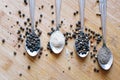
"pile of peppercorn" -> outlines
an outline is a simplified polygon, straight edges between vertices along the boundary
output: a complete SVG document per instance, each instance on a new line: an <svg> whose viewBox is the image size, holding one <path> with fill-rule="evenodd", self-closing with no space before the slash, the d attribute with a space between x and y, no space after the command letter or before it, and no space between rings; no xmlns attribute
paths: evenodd
<svg viewBox="0 0 120 80"><path fill-rule="evenodd" d="M33 32L34 33L30 33L27 35L26 42L26 47L32 52L36 51L40 49L40 45L38 44L40 44L40 40L38 36Z"/></svg>
<svg viewBox="0 0 120 80"><path fill-rule="evenodd" d="M78 54L82 54L82 55L87 53L89 50L89 39L88 35L84 33L81 31L79 32L81 33L79 33L77 38L76 39L75 44L76 50Z"/></svg>

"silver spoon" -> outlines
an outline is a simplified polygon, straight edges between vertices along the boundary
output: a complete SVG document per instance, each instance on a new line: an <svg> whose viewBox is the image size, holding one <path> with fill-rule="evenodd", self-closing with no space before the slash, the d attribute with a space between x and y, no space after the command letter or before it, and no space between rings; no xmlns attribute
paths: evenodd
<svg viewBox="0 0 120 80"><path fill-rule="evenodd" d="M56 28L57 28L55 32L53 32L50 38L50 46L52 50L55 54L59 54L63 49L65 44L65 38L62 32L59 31L59 29L60 23L59 25L60 21L60 14L61 4L61 0L56 0ZM59 38L61 35L61 41Z"/></svg>
<svg viewBox="0 0 120 80"><path fill-rule="evenodd" d="M100 64L101 68L105 70L109 70L111 68L113 61L113 56L110 50L110 48L109 50L107 46L106 45L106 0L99 0L100 4L101 20L102 26L103 42L103 45L101 49L99 50L97 55L98 63Z"/></svg>
<svg viewBox="0 0 120 80"><path fill-rule="evenodd" d="M35 0L29 0L30 13L31 23L31 30L32 32L28 35L27 36L25 44L25 48L29 55L32 56L36 56L40 50L40 41L39 37L35 34L34 27L34 20L35 6ZM32 43L36 45L31 45ZM29 48L28 46L29 44ZM36 46L37 44L37 48ZM31 37L31 38L30 39L30 37ZM36 37L36 38L35 39L35 37ZM29 40L29 41L28 42L28 40ZM38 41L38 42L37 43L37 41ZM33 48L35 49L32 49Z"/></svg>
<svg viewBox="0 0 120 80"><path fill-rule="evenodd" d="M82 36L84 34L87 40L88 40L88 41L86 41L86 46L89 46L87 47L87 51L84 51L85 50L78 52L79 49L81 49L81 48L79 48L78 46L82 46L81 44L82 44L82 42L80 42L80 45L78 45L79 42L80 41L80 38L81 38L81 40L83 39L81 37L77 37L75 41L75 46L77 53L79 55L79 57L82 57L83 58L87 56L89 52L90 42L88 38L88 36L86 36L86 34L84 33L84 6L85 6L85 0L79 0L80 3L80 19L81 19L81 30L79 34L79 36ZM84 45L83 46L84 46Z"/></svg>

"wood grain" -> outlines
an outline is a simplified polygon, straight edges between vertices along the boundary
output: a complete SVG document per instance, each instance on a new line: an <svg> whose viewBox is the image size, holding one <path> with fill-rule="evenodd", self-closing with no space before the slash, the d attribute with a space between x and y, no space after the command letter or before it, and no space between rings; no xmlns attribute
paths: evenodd
<svg viewBox="0 0 120 80"><path fill-rule="evenodd" d="M0 0L0 60L0 80L112 80L117 79L115 80L120 80L119 73L120 75L120 45L119 47L120 41L120 13L119 15L120 9L120 0L107 0L107 44L111 51L112 51L114 58L114 62L112 68L108 71L104 71L98 66L97 62L95 63L94 64L92 59L90 59L90 55L89 55L84 59L79 58L76 54L74 47L74 39L69 40L67 45L64 49L60 55L55 55L51 53L46 49L47 43L48 42L50 37L46 33L51 31L50 30L53 26L55 29L55 24L53 25L51 24L51 20L55 20L55 14L53 16L51 13L53 10L55 13L55 6L51 10L50 6L55 4L55 0L36 0L36 5L35 18L36 22L39 18L40 14L43 14L42 23L38 24L38 28L42 31L42 34L40 38L41 40L41 44L44 48L43 53L40 59L36 58L32 58L27 55L27 53L24 57L23 52L25 52L24 45L25 47L24 43L18 43L17 38L18 38L17 31L19 27L16 23L16 21L19 21L20 25L24 27L24 22L29 16L29 5L25 6L23 0ZM76 22L80 19L79 15L73 16L73 13L78 10L79 12L79 9L78 0L62 0L61 16L61 20L64 22L61 29L59 29L63 32L72 32L72 29L69 28L70 24L72 24L74 30ZM96 32L101 34L101 32L99 29L100 25L101 27L100 17L95 14L99 12L99 6L97 2L96 4L96 0L86 0L85 11L85 26L86 26ZM18 14L18 10L20 10L25 14L25 18L19 18ZM95 67L101 71L99 73L95 73L93 70ZM45 5L43 9L39 10L39 7L41 7L41 5ZM70 54L69 54L72 50L73 52L73 57L71 58ZM3 45L2 43L2 39L5 39L5 43ZM13 54L15 50L17 53L16 57ZM30 71L27 68L29 64L31 67ZM22 44L20 48L17 47L18 44ZM98 47L98 51L101 46L101 44ZM20 78L19 74L23 74ZM7 4L7 8L5 7ZM67 68L71 68L70 70ZM11 12L11 14L8 13ZM10 27L13 26L13 28ZM48 54L48 56L45 55Z"/></svg>

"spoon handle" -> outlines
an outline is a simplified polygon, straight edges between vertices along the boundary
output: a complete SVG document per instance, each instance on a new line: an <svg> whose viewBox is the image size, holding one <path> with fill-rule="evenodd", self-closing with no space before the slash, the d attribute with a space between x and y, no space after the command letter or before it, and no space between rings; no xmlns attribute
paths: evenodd
<svg viewBox="0 0 120 80"><path fill-rule="evenodd" d="M84 10L85 4L85 0L81 0L79 1L80 3L80 14L81 26L81 30L84 31Z"/></svg>
<svg viewBox="0 0 120 80"><path fill-rule="evenodd" d="M56 0L56 26L58 30L59 28L60 22L59 24L60 20L60 14L61 4L62 0Z"/></svg>
<svg viewBox="0 0 120 80"><path fill-rule="evenodd" d="M29 0L29 5L30 9L29 7L30 11L30 15L32 28L32 31L34 31L34 19L35 7L35 0Z"/></svg>
<svg viewBox="0 0 120 80"><path fill-rule="evenodd" d="M103 42L104 46L106 43L106 9L107 11L106 7L107 9L106 4L106 0L100 0L100 5L101 17L102 30L103 38Z"/></svg>

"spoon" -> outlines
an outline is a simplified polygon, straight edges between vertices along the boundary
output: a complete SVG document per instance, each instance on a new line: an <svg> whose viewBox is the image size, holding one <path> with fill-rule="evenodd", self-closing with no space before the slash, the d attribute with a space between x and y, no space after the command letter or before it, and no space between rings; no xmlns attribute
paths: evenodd
<svg viewBox="0 0 120 80"><path fill-rule="evenodd" d="M65 44L65 38L62 32L59 31L59 29L60 23L59 25L60 21L60 14L61 4L61 0L56 0L56 29L57 27L56 31L53 32L50 38L50 45L51 49L55 54L59 54L63 49Z"/></svg>
<svg viewBox="0 0 120 80"><path fill-rule="evenodd" d="M79 34L78 35L78 36L75 41L75 46L77 53L77 54L80 55L78 56L83 58L87 56L89 52L90 42L88 37L87 34L84 33L84 12L85 0L81 0L79 1L80 3L80 13L81 25L81 29ZM82 47L85 47L83 50ZM80 52L80 50L81 50L81 51Z"/></svg>
<svg viewBox="0 0 120 80"><path fill-rule="evenodd" d="M25 48L29 55L32 56L36 56L40 50L40 41L39 37L35 34L34 27L34 16L35 10L34 12L35 8L35 1L33 0L29 0L30 11L31 25L31 33L30 31L29 36L28 34L26 40L25 44Z"/></svg>
<svg viewBox="0 0 120 80"><path fill-rule="evenodd" d="M98 52L97 56L98 62L102 69L107 70L109 70L111 68L113 61L113 56L110 50L110 48L109 50L107 46L106 45L106 0L98 0L100 1L100 5L101 19L102 28L103 40L103 46L102 47Z"/></svg>

